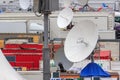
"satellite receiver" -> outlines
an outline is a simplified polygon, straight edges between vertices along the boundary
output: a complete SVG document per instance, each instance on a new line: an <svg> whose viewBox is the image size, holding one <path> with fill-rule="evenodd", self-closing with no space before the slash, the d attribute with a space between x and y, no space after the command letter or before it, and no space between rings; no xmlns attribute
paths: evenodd
<svg viewBox="0 0 120 80"><path fill-rule="evenodd" d="M23 9L28 9L29 5L30 7L30 1L32 0L19 0L20 7Z"/></svg>
<svg viewBox="0 0 120 80"><path fill-rule="evenodd" d="M54 56L55 64L58 68L59 67L58 64L61 63L62 63L63 66L65 70L69 70L73 65L73 63L68 60L65 56L64 51L64 47L63 47L59 49L58 49Z"/></svg>
<svg viewBox="0 0 120 80"><path fill-rule="evenodd" d="M98 38L97 26L91 21L89 20L82 20L84 21L80 21L79 24L76 25L71 29L66 38L64 47L65 55L68 60L72 62L78 62L83 60L89 56L92 52L96 45Z"/></svg>
<svg viewBox="0 0 120 80"><path fill-rule="evenodd" d="M62 10L58 16L57 20L57 24L59 28L64 28L65 29L71 22L73 17L73 13L71 8L66 7L66 8ZM67 0L65 0L65 1L66 1Z"/></svg>

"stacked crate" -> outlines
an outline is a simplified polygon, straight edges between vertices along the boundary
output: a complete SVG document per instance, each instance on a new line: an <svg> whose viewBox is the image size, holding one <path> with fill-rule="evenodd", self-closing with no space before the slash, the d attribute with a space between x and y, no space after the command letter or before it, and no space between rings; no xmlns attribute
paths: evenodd
<svg viewBox="0 0 120 80"><path fill-rule="evenodd" d="M42 59L42 54L43 44L38 44L32 43L30 44L5 44L4 49L3 47L2 51L8 60L11 65L16 68L26 68L26 70L39 70L40 68L39 63ZM54 51L56 52L61 46L60 44L54 44ZM49 46L50 48L50 45Z"/></svg>
<svg viewBox="0 0 120 80"><path fill-rule="evenodd" d="M42 52L43 44L6 44L4 49L2 51L8 60L10 64L14 67L26 68L28 70L38 70L39 68L39 61L42 60Z"/></svg>

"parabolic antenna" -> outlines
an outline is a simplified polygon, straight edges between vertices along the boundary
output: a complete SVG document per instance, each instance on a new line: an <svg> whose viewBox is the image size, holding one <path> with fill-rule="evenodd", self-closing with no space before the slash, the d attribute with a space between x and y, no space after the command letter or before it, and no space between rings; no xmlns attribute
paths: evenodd
<svg viewBox="0 0 120 80"><path fill-rule="evenodd" d="M71 8L66 8L62 10L58 16L57 20L57 24L59 28L65 28L69 25L72 20L73 17L73 13ZM67 0L65 0L65 1L66 1Z"/></svg>
<svg viewBox="0 0 120 80"><path fill-rule="evenodd" d="M78 62L82 60L83 60L89 56L95 47L98 39L98 36L97 27L92 21L88 20L82 20L84 21L80 21L79 24L76 25L71 29L66 38L65 43L64 49L66 58L70 61L73 62Z"/></svg>
<svg viewBox="0 0 120 80"><path fill-rule="evenodd" d="M44 26L41 24L35 23L31 23L29 29L32 31L44 31Z"/></svg>
<svg viewBox="0 0 120 80"><path fill-rule="evenodd" d="M73 65L73 63L68 60L65 56L64 51L64 47L57 50L59 51L56 52L54 56L55 64L58 68L58 64L61 63L62 63L64 68L67 70L69 70Z"/></svg>
<svg viewBox="0 0 120 80"><path fill-rule="evenodd" d="M23 9L28 9L28 8L30 5L30 0L19 0L20 7Z"/></svg>
<svg viewBox="0 0 120 80"><path fill-rule="evenodd" d="M0 80L26 80L14 70L12 66L11 68L11 66L8 62L4 55L3 54L1 50L0 51L0 72L1 70L0 75Z"/></svg>
<svg viewBox="0 0 120 80"><path fill-rule="evenodd" d="M86 5L87 4L89 0L78 0L78 3L82 6Z"/></svg>

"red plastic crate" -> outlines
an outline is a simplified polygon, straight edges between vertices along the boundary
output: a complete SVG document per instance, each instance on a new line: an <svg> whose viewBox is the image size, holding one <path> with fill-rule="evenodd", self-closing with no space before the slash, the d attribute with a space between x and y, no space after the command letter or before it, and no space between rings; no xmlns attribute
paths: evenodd
<svg viewBox="0 0 120 80"><path fill-rule="evenodd" d="M14 62L10 62L10 64L14 67L26 67L28 71L29 70L34 69L39 69L39 61L42 60L42 52L43 44L6 44L4 49L1 51L3 52L5 56L11 56L11 55L16 57L16 61Z"/></svg>
<svg viewBox="0 0 120 80"><path fill-rule="evenodd" d="M43 44L21 44L21 47L25 48L29 48L42 49L43 48Z"/></svg>
<svg viewBox="0 0 120 80"><path fill-rule="evenodd" d="M15 62L9 62L11 66L15 66Z"/></svg>
<svg viewBox="0 0 120 80"><path fill-rule="evenodd" d="M16 61L14 62L10 62L10 64L14 67L25 67L29 70L33 69L31 70L36 69L38 70L39 68L39 61L42 60L42 53L4 53L5 56L15 56L16 57Z"/></svg>
<svg viewBox="0 0 120 80"><path fill-rule="evenodd" d="M101 50L101 51L97 53L98 52L94 53L94 59L99 59L99 58L103 60L110 60L111 58L111 51L109 50Z"/></svg>
<svg viewBox="0 0 120 80"><path fill-rule="evenodd" d="M28 61L25 62L25 61L22 62L21 60L20 62L16 62L14 67L22 67L20 68L25 67L28 69L26 70L31 70L29 69L34 68L34 62L30 61L26 62Z"/></svg>
<svg viewBox="0 0 120 80"><path fill-rule="evenodd" d="M22 48L20 47L24 48L28 48L33 49L31 48L36 49L42 49L43 48L43 44L5 44L5 48L9 49L8 48L10 49L15 48Z"/></svg>
<svg viewBox="0 0 120 80"><path fill-rule="evenodd" d="M3 49L2 52L5 53L42 53L42 50L27 50L15 49Z"/></svg>
<svg viewBox="0 0 120 80"><path fill-rule="evenodd" d="M38 55L30 54L32 55L28 54L30 55L24 55L20 54L22 55L16 55L16 62L21 62L19 61L26 62L33 62L33 67L30 68L32 69L36 68L34 69L39 69L39 62L42 58L42 55Z"/></svg>

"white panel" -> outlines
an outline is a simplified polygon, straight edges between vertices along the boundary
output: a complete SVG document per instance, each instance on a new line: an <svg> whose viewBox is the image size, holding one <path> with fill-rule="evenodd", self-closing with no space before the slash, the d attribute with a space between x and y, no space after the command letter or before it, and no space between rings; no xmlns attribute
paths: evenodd
<svg viewBox="0 0 120 80"><path fill-rule="evenodd" d="M0 33L26 33L26 23L24 22L0 22Z"/></svg>
<svg viewBox="0 0 120 80"><path fill-rule="evenodd" d="M120 70L120 61L111 61L111 70Z"/></svg>
<svg viewBox="0 0 120 80"><path fill-rule="evenodd" d="M77 23L76 22L78 23L80 20L91 20L98 26L98 30L107 30L108 24L108 22L107 17L93 17L86 16L82 17L74 18L73 22ZM94 13L93 12L93 14L94 14Z"/></svg>
<svg viewBox="0 0 120 80"><path fill-rule="evenodd" d="M102 39L115 39L115 31L114 30L112 31L99 31L99 38Z"/></svg>

